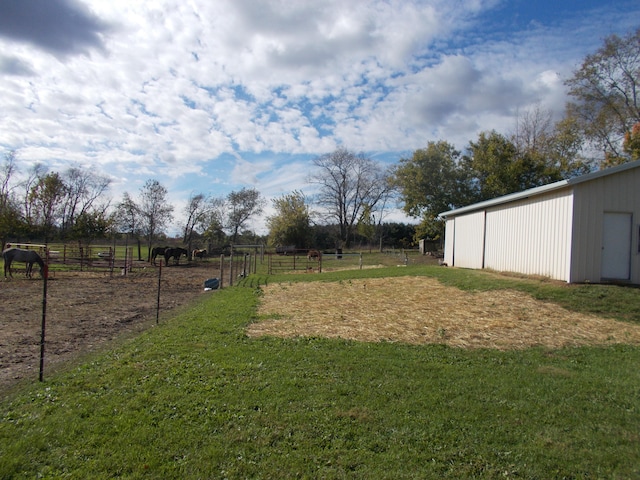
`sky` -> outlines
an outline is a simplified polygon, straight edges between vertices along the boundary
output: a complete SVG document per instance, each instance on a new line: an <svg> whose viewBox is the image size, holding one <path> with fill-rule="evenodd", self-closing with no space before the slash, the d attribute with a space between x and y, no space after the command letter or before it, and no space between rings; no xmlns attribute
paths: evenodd
<svg viewBox="0 0 640 480"><path fill-rule="evenodd" d="M15 150L19 171L24 173L36 163L45 164L53 173L76 165L112 179L109 196L115 205L126 191L135 198L146 181L154 178L167 188L169 201L175 206L173 233L184 220L183 209L190 195L201 193L219 198L244 188L256 188L267 202L266 215L272 214L271 200L297 190L311 198L315 189L308 181L313 159L342 147L391 166L431 141L446 140L462 150L483 131L495 130L505 135L512 131L519 114L541 107L560 119L568 97L565 82L589 53L595 53L609 34L625 35L640 27L640 2L633 0L261 0L0 0L0 154ZM412 221L400 213L391 211L387 221ZM260 233L266 233L263 217L251 226Z"/></svg>

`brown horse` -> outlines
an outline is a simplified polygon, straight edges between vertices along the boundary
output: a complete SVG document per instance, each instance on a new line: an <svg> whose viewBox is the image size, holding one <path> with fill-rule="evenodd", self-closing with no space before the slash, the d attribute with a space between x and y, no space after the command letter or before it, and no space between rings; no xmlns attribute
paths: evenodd
<svg viewBox="0 0 640 480"><path fill-rule="evenodd" d="M43 276L44 262L40 256L36 251L16 248L7 248L2 253L4 264L4 276L7 277L7 271L12 278L11 265L13 261L24 262L26 263L26 277L31 278L32 274L33 264L37 262L40 267L40 275Z"/></svg>
<svg viewBox="0 0 640 480"><path fill-rule="evenodd" d="M317 250L309 250L307 256L308 260L315 258L319 260L321 257L321 253Z"/></svg>
<svg viewBox="0 0 640 480"><path fill-rule="evenodd" d="M156 257L159 255L165 256L165 251L170 248L168 247L155 247L152 249L150 263L151 261L152 265L156 265Z"/></svg>
<svg viewBox="0 0 640 480"><path fill-rule="evenodd" d="M183 248L167 248L164 253L165 261L166 265L169 266L169 260L172 256L174 259L174 265L179 265L179 260L182 255L188 256L188 251Z"/></svg>
<svg viewBox="0 0 640 480"><path fill-rule="evenodd" d="M194 249L192 252L192 259L200 258L201 259L205 258L207 255L207 250L205 249L202 250L198 249Z"/></svg>

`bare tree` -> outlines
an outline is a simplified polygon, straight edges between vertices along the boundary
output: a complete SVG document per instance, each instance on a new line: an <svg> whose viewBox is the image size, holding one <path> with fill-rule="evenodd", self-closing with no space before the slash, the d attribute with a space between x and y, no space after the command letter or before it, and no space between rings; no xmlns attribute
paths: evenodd
<svg viewBox="0 0 640 480"><path fill-rule="evenodd" d="M126 233L126 241L127 245L129 236L137 239L138 247L138 260L141 260L141 251L139 234L141 230L141 213L137 205L128 192L124 192L122 201L116 206L115 217L115 225L118 231Z"/></svg>
<svg viewBox="0 0 640 480"><path fill-rule="evenodd" d="M109 178L95 173L90 170L75 166L68 169L64 172L63 179L67 187L65 203L63 212L62 225L63 230L72 228L74 222L77 216L86 214L90 212L96 200L104 195L111 182Z"/></svg>
<svg viewBox="0 0 640 480"><path fill-rule="evenodd" d="M581 67L565 82L574 101L567 104L567 116L574 119L589 143L604 153L604 159L600 165L604 167L631 160L622 147L624 135L631 130L634 124L640 122L640 27L623 38L613 34L605 39L602 47L596 52L586 57Z"/></svg>
<svg viewBox="0 0 640 480"><path fill-rule="evenodd" d="M318 204L324 209L328 217L338 223L339 233L338 246L349 247L353 230L366 210L370 215L376 209L390 187L386 174L379 164L361 154L357 154L344 148L340 148L334 152L320 156L313 160L316 170L310 177L310 182L319 185L320 189L317 199Z"/></svg>
<svg viewBox="0 0 640 480"><path fill-rule="evenodd" d="M5 158L4 162L0 168L0 208L1 208L7 205L9 201L11 189L11 184L10 186L11 179L18 169L15 162L16 152L12 151L5 154Z"/></svg>
<svg viewBox="0 0 640 480"><path fill-rule="evenodd" d="M547 149L550 139L554 133L553 128L552 113L550 110L544 109L538 104L534 108L526 110L517 117L515 130L511 137L512 141L520 153L543 151Z"/></svg>
<svg viewBox="0 0 640 480"><path fill-rule="evenodd" d="M4 247L9 235L14 234L16 227L19 223L19 208L16 200L12 194L12 190L15 186L11 182L12 178L17 171L15 160L16 154L14 150L5 154L5 158L4 162L0 168L0 247Z"/></svg>
<svg viewBox="0 0 640 480"><path fill-rule="evenodd" d="M221 244L225 239L224 225L225 221L225 207L226 203L225 198L222 197L218 198L212 198L210 201L210 207L202 223L203 232L202 233L207 242L207 248L210 252L213 251L214 246L216 243Z"/></svg>
<svg viewBox="0 0 640 480"><path fill-rule="evenodd" d="M33 203L30 194L32 189L37 182L46 174L47 170L46 166L36 162L29 170L26 178L22 183L22 187L24 188L23 205L23 214L25 222L30 226L34 226L33 211Z"/></svg>
<svg viewBox="0 0 640 480"><path fill-rule="evenodd" d="M150 257L152 244L156 234L164 229L172 219L173 206L168 203L167 197L168 191L156 180L148 180L140 191L140 196L139 209L141 217L141 224L142 230L147 239L148 253L148 257Z"/></svg>

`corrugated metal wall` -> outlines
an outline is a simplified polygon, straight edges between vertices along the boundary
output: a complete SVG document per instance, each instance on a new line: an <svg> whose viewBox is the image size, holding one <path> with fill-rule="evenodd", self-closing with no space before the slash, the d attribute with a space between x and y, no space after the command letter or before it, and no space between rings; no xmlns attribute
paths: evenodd
<svg viewBox="0 0 640 480"><path fill-rule="evenodd" d="M548 277L569 282L600 282L607 279L602 278L603 227L605 214L627 214L631 220L630 242L629 279L633 284L640 284L640 170L636 164L610 173L596 172L579 181L570 182L543 192L537 191L527 198L525 192L516 199L502 203L497 202L446 217L445 260L450 265L466 268L486 268Z"/></svg>
<svg viewBox="0 0 640 480"><path fill-rule="evenodd" d="M640 224L640 169L636 168L616 174L595 179L591 181L577 184L574 188L575 205L574 216L574 234L571 276L569 282L598 282L602 280L601 276L603 239L603 220L605 212L614 213L632 213L630 272L630 282L640 284L640 240L639 236Z"/></svg>
<svg viewBox="0 0 640 480"><path fill-rule="evenodd" d="M455 217L446 218L445 231L444 262L450 266L454 266L454 250L455 228Z"/></svg>
<svg viewBox="0 0 640 480"><path fill-rule="evenodd" d="M484 266L498 271L520 272L529 275L539 275L560 280L569 281L570 265L573 198L570 187L531 198L490 208L487 212L485 239Z"/></svg>
<svg viewBox="0 0 640 480"><path fill-rule="evenodd" d="M485 211L479 211L456 217L455 219L454 248L453 252L454 258L453 265L458 267L479 269L483 267L484 235Z"/></svg>

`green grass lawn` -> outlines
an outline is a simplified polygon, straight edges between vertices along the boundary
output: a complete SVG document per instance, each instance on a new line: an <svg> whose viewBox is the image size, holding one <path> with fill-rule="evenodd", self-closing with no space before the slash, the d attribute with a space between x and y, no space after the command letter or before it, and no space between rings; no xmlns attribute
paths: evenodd
<svg viewBox="0 0 640 480"><path fill-rule="evenodd" d="M439 345L413 346L390 343L376 344L314 338L286 340L275 338L248 339L243 330L255 318L260 284L277 281L331 280L368 275L426 274L463 289L517 288L583 311L597 311L630 321L638 321L638 290L603 286L567 286L452 269L407 267L313 275L250 276L235 287L211 293L184 312L111 350L6 396L0 405L0 478L332 478L394 479L411 478L577 478L640 478L640 348L627 346L570 348L557 350L541 348L510 352L455 349Z"/></svg>

